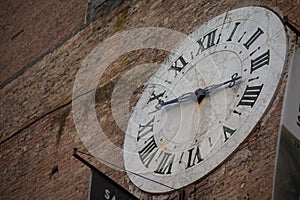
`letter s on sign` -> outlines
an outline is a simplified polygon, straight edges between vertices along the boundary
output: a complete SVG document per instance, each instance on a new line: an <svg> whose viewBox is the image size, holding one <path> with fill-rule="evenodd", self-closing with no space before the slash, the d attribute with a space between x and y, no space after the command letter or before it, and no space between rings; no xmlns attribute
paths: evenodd
<svg viewBox="0 0 300 200"><path fill-rule="evenodd" d="M104 194L105 199L109 199L108 200L110 199L110 190L106 189L105 190L105 196Z"/></svg>

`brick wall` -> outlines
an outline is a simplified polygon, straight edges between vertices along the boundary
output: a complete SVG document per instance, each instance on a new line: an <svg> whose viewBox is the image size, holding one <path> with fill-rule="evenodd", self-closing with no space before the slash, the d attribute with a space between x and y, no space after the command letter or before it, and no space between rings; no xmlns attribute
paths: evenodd
<svg viewBox="0 0 300 200"><path fill-rule="evenodd" d="M0 0L1 8L1 15L0 22L1 26L0 33L1 37L0 40L1 44L0 49L1 58L0 63L1 69L0 80L0 84L2 84L18 72L52 47L70 34L78 29L83 25L87 3L86 0L78 0L62 1L58 0L52 1L34 0L30 1L20 0L11 0L13 1Z"/></svg>
<svg viewBox="0 0 300 200"><path fill-rule="evenodd" d="M0 90L0 115L1 119L0 123L1 143L0 147L1 171L0 191L1 199L87 199L89 176L89 170L71 156L72 149L76 147L85 150L76 131L71 110L72 90L76 74L83 60L97 44L119 31L137 27L157 26L169 28L189 34L206 21L217 15L231 9L251 5L260 5L272 9L282 15L288 15L289 19L300 26L300 3L296 1L225 1L151 1L124 1L108 11L100 11L94 21L60 46L33 63L44 51L53 47L66 36L82 26L84 22L86 1L34 1L30 2L20 1L13 3L1 1L1 5L5 7L1 12L1 45L0 50L2 71L0 80L1 84L10 77L15 77ZM234 153L221 165L204 178L185 188L187 199L270 199L271 195L276 143L287 71L285 71L281 85L271 107L256 128ZM121 57L109 67L110 73L100 80L96 101L96 108L98 116L106 119L102 125L107 136L118 146L123 146L124 133L115 126L110 107L110 97L114 86L122 73L138 64L163 61L167 53L162 51L140 50L128 54ZM90 159L98 168L131 192L142 199L177 199L177 192L160 195L151 195L143 192L131 184L126 174L112 169L94 160ZM289 33L289 48L295 43L293 34ZM22 71L27 65L31 66Z"/></svg>

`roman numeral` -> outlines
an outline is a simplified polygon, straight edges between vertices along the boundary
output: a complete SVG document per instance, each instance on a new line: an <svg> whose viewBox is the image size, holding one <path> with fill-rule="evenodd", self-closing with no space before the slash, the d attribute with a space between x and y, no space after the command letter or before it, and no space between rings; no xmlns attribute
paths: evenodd
<svg viewBox="0 0 300 200"><path fill-rule="evenodd" d="M166 91L164 91L158 94L155 94L155 91L153 91L147 103L148 105L151 101L155 100L159 100L158 101L162 98Z"/></svg>
<svg viewBox="0 0 300 200"><path fill-rule="evenodd" d="M143 125L141 124L139 124L139 128L138 132L137 141L138 141L143 137L148 134L148 133L153 132L153 128L154 122L155 117L153 117L150 121Z"/></svg>
<svg viewBox="0 0 300 200"><path fill-rule="evenodd" d="M196 56L199 55L200 51L202 52L203 51L215 45L216 44L215 42L215 38L217 29L216 29L212 31L207 34L198 40L197 43L199 44L199 48L197 52Z"/></svg>
<svg viewBox="0 0 300 200"><path fill-rule="evenodd" d="M150 164L158 150L157 145L155 142L154 137L155 136L153 136L149 138L146 145L143 149L138 152L139 154L139 156L142 162L145 166L147 168L148 168Z"/></svg>
<svg viewBox="0 0 300 200"><path fill-rule="evenodd" d="M172 168L174 160L175 155L173 155L170 153L163 152L163 156L157 168L154 172L156 173L163 174L171 174L172 172Z"/></svg>
<svg viewBox="0 0 300 200"><path fill-rule="evenodd" d="M182 57L184 56L180 56L172 65L168 70L168 71L173 70L175 71L175 78L180 71L181 73L181 70L189 63Z"/></svg>
<svg viewBox="0 0 300 200"><path fill-rule="evenodd" d="M265 65L268 65L269 63L270 57L270 53L269 48L266 52L256 58L252 60L251 61L251 67L250 74L252 74L252 72L256 70Z"/></svg>
<svg viewBox="0 0 300 200"><path fill-rule="evenodd" d="M223 125L223 129L225 140L224 142L226 142L229 138L230 137L233 135L236 130L235 128L234 130L228 127L224 126ZM229 137L228 135L229 133Z"/></svg>
<svg viewBox="0 0 300 200"><path fill-rule="evenodd" d="M194 166L196 164L201 163L199 162L203 161L203 157L202 159L200 152L200 149L197 145L197 148L193 148L188 150L188 160L186 169L187 169ZM194 149L196 149L196 151L194 154ZM196 160L197 158L197 162L195 162Z"/></svg>
<svg viewBox="0 0 300 200"><path fill-rule="evenodd" d="M237 28L241 22L236 22L234 27L228 39L226 40L228 41L232 41L232 37L233 37L237 29Z"/></svg>
<svg viewBox="0 0 300 200"><path fill-rule="evenodd" d="M264 33L259 27L254 34L249 38L247 42L243 44L248 50L249 48L258 38L260 36Z"/></svg>
<svg viewBox="0 0 300 200"><path fill-rule="evenodd" d="M250 106L252 108L254 105L260 94L263 87L263 83L262 85L256 86L247 86L243 95L240 101L237 106Z"/></svg>

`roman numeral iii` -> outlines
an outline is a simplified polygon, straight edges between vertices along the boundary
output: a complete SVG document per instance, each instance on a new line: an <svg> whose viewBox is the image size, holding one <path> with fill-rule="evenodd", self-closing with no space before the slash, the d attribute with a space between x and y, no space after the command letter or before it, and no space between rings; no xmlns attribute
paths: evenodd
<svg viewBox="0 0 300 200"><path fill-rule="evenodd" d="M270 53L269 48L266 52L256 58L252 60L251 61L251 67L250 74L252 74L252 72L260 68L265 65L268 65L269 63L270 57Z"/></svg>

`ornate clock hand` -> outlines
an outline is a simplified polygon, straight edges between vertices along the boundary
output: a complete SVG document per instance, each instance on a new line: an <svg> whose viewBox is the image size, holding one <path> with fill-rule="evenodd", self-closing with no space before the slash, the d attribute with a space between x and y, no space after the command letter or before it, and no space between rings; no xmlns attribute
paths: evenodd
<svg viewBox="0 0 300 200"><path fill-rule="evenodd" d="M196 97L197 95L198 103L200 103L206 95L210 93L214 90L220 87L229 83L228 87L230 87L230 88L234 86L236 81L242 78L241 77L240 75L239 77L237 73L236 73L232 75L230 80L224 82L219 84L215 84L208 86L205 88L204 89L200 88L195 91Z"/></svg>
<svg viewBox="0 0 300 200"><path fill-rule="evenodd" d="M176 103L179 103L193 99L196 99L197 98L195 94L196 93L190 92L188 93L186 93L178 97L168 101L164 102L163 100L159 100L159 103L154 107L158 110L162 108L163 106Z"/></svg>
<svg viewBox="0 0 300 200"><path fill-rule="evenodd" d="M206 95L210 93L214 90L220 87L229 83L229 86L230 88L234 86L235 85L235 81L239 80L241 77L236 73L234 74L233 74L230 80L224 82L219 84L215 84L207 87L203 89L201 88L197 89L194 93L192 92L186 93L178 97L168 101L164 102L163 100L159 100L159 103L154 107L158 110L162 108L163 106L171 104L184 102L190 100L195 99L195 95L199 103L200 103Z"/></svg>

